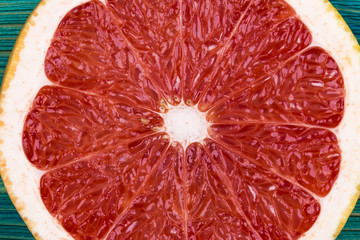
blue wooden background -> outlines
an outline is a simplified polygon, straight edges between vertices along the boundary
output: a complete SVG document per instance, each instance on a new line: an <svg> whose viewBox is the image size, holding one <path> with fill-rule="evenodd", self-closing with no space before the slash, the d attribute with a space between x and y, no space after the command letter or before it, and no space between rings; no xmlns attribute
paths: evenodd
<svg viewBox="0 0 360 240"><path fill-rule="evenodd" d="M2 80L8 59L16 39L24 23L31 12L39 2L39 0L0 0L0 81ZM18 214L15 208L9 198L3 183L0 178L0 240L7 240L14 239L18 240L27 239L34 239L24 223ZM360 0L330 0L336 8L337 8L351 28L358 40L360 40ZM360 240L360 202L359 200L346 225L337 240Z"/></svg>

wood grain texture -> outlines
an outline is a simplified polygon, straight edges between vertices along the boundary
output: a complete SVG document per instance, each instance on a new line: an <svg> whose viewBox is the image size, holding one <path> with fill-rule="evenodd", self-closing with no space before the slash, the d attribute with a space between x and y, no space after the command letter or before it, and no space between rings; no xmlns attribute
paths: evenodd
<svg viewBox="0 0 360 240"><path fill-rule="evenodd" d="M16 39L21 29L27 18L38 3L38 0L0 0L0 80L2 80L8 59ZM15 209L8 196L5 187L0 179L0 240L7 240L14 239L18 240L27 239L34 239ZM330 0L342 15L352 30L359 41L360 39L360 0ZM359 200L346 225L337 240L360 240L360 202Z"/></svg>

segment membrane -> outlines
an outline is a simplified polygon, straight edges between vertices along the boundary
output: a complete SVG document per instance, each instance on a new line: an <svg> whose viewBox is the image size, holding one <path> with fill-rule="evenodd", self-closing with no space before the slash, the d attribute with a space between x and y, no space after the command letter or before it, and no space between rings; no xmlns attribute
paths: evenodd
<svg viewBox="0 0 360 240"><path fill-rule="evenodd" d="M253 239L261 239L258 235L252 228L239 207L238 199L234 199L230 190L223 179L220 175L217 169L202 145L198 143L194 143L187 148L186 153L186 186L187 190L186 195L186 201L188 221L188 239Z"/></svg>
<svg viewBox="0 0 360 240"><path fill-rule="evenodd" d="M331 131L324 129L303 127L299 126L265 124L245 123L237 125L212 125L210 132L210 136L216 141L228 149L250 162L262 167L282 176L291 181L300 185L319 196L325 196L329 193L339 174L341 158L340 150L336 136Z"/></svg>
<svg viewBox="0 0 360 240"><path fill-rule="evenodd" d="M91 1L73 9L64 17L55 33L45 59L45 73L49 80L57 84L68 87L93 93L118 101L126 101L130 104L143 106L157 111L163 104L159 93L145 75L144 70L136 60L132 51L128 46L121 34L119 27L115 24L106 7L101 3L97 1Z"/></svg>
<svg viewBox="0 0 360 240"><path fill-rule="evenodd" d="M257 166L246 159L230 151L211 140L207 140L206 146L217 166L222 169L225 176L227 176L235 194L241 210L244 212L246 217L250 220L252 228L260 235L261 239L286 239L290 240L297 239L313 225L317 218L320 212L320 204L308 192L286 180L274 174L270 171L264 168Z"/></svg>
<svg viewBox="0 0 360 240"><path fill-rule="evenodd" d="M224 54L223 60L218 63L217 67L212 76L212 83L199 104L199 109L206 111L220 100L231 96L243 88L252 86L256 84L260 84L270 78L284 63L287 59L292 57L308 46L311 42L311 37L309 32L304 24L299 19L291 17L280 22L265 31L261 28L264 32L256 29L250 35L239 32L231 39L229 48Z"/></svg>
<svg viewBox="0 0 360 240"><path fill-rule="evenodd" d="M182 85L180 79L180 66L182 57L182 53L179 32L179 20L180 6L177 0L156 1L140 0L129 1L123 0L107 0L107 6L121 26L121 31L132 48L136 49L136 55L140 64L146 68L146 72L156 86L165 97L168 102L174 105L180 103L181 97Z"/></svg>
<svg viewBox="0 0 360 240"><path fill-rule="evenodd" d="M150 175L141 192L137 196L128 209L119 219L106 239L110 240L123 239L176 239L181 240L186 239L186 233L184 209L185 205L184 200L184 153L181 144L173 144L166 152L159 167Z"/></svg>
<svg viewBox="0 0 360 240"><path fill-rule="evenodd" d="M220 56L220 52L237 26L237 24L245 13L248 6L251 0L208 0L204 1L198 0L182 0L182 27L181 31L183 40L184 59L182 65L183 79L184 88L183 93L184 102L190 105L197 103L207 83L209 73L211 73L216 65L217 60Z"/></svg>
<svg viewBox="0 0 360 240"><path fill-rule="evenodd" d="M275 59L271 56L282 55L286 58L308 43L311 38L307 29L300 23L294 22L295 11L283 1L268 1L256 0L251 3L241 19L238 26L233 30L233 34L224 48L219 51L217 60L210 72L208 71L203 83L204 87L201 91L203 96L199 105L199 110L206 111L211 105L231 92L235 86L240 87L246 84L245 80L249 82L259 81L264 74L264 69L273 68L281 59Z"/></svg>
<svg viewBox="0 0 360 240"><path fill-rule="evenodd" d="M305 124L317 126L335 128L340 122L344 112L344 102L345 95L343 78L339 68L334 59L322 49L318 47L313 47L308 49L281 67L274 76L268 78L252 86L245 85L243 89L232 94L232 95L209 111L207 119L212 122L219 123L227 122L227 123L250 122L264 123L268 122L283 123Z"/></svg>
<svg viewBox="0 0 360 240"><path fill-rule="evenodd" d="M42 200L50 213L59 220L63 227L76 239L96 239L104 237L110 229L118 217L124 213L137 195L137 193L142 187L147 177L159 163L169 143L163 134L157 134L152 136L126 144L118 146L112 149L96 155L88 157L75 163L47 172L41 179L40 191Z"/></svg>
<svg viewBox="0 0 360 240"><path fill-rule="evenodd" d="M163 119L158 115L149 111L119 102L115 103L106 99L93 95L89 95L73 90L59 87L49 86L45 86L40 90L35 99L31 110L26 117L22 137L24 151L27 157L37 168L46 170L66 164L78 159L95 153L101 151L105 151L125 141L154 133L154 127L159 127L163 125Z"/></svg>

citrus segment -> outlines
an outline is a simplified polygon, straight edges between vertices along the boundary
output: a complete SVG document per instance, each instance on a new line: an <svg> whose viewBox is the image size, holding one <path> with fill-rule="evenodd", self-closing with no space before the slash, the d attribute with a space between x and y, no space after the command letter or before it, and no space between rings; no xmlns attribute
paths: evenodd
<svg viewBox="0 0 360 240"><path fill-rule="evenodd" d="M184 101L189 105L196 104L200 97L207 81L209 81L209 75L216 66L216 61L218 57L218 53L226 44L229 38L244 14L251 1L247 0L233 1L235 0L207 1L199 1L183 0L182 3L181 27L180 32L182 34L184 58L182 65L183 76L182 80L184 85L183 94Z"/></svg>
<svg viewBox="0 0 360 240"><path fill-rule="evenodd" d="M259 234L255 232L239 207L238 199L234 199L232 193L212 161L209 154L201 143L192 143L186 150L186 185L187 191L185 196L186 202L187 217L188 221L187 226L188 239L255 239L260 240Z"/></svg>
<svg viewBox="0 0 360 240"><path fill-rule="evenodd" d="M107 239L111 240L120 239L186 239L185 217L184 210L185 206L184 197L184 151L181 145L173 143L167 150L158 168L150 174L147 181L141 191L134 200L126 212L118 217L118 221L114 226L112 230L108 235Z"/></svg>
<svg viewBox="0 0 360 240"><path fill-rule="evenodd" d="M219 52L219 57L215 67L206 82L205 89L209 88L209 90L203 92L203 97L199 104L201 110L206 111L215 103L232 92L240 89L244 86L250 86L264 79L285 60L303 49L311 43L311 37L310 33L306 27L296 16L294 10L283 1L253 1L244 17L240 22L228 44L223 50Z"/></svg>
<svg viewBox="0 0 360 240"><path fill-rule="evenodd" d="M297 239L313 225L317 218L320 212L320 203L306 191L266 169L258 166L252 163L246 159L233 153L215 142L211 140L206 140L206 146L217 166L223 170L224 176L227 176L239 203L241 209L249 220L253 228L260 235L261 239Z"/></svg>
<svg viewBox="0 0 360 240"><path fill-rule="evenodd" d="M244 123L237 125L212 125L210 132L210 136L220 144L234 153L239 156L254 164L270 170L284 177L292 182L299 184L310 191L320 196L324 197L329 193L339 174L341 159L341 152L335 134L328 130L324 129L285 125L257 124Z"/></svg>
<svg viewBox="0 0 360 240"><path fill-rule="evenodd" d="M305 26L297 19L291 18L283 22L279 23L269 35L259 37L258 32L255 37L263 40L246 39L243 43L240 39L234 39L231 44L229 51L224 53L224 61L219 63L218 71L214 73L213 79L215 79L199 105L201 110L207 110L220 100L225 96L229 96L233 93L240 90L244 86L249 86L262 83L268 80L281 64L284 58L292 57L296 53L303 49L306 45L310 43L308 32L302 33L296 32L303 30ZM285 42L295 42L292 44L285 44Z"/></svg>
<svg viewBox="0 0 360 240"><path fill-rule="evenodd" d="M85 94L77 91L59 87L45 86L40 90L35 99L32 108L25 121L23 136L23 145L26 156L38 169L49 169L63 165L83 157L109 148L117 145L127 140L140 137L154 133L154 128L163 126L163 119L157 114L120 102L114 103L108 100L97 96Z"/></svg>
<svg viewBox="0 0 360 240"><path fill-rule="evenodd" d="M344 93L344 82L339 68L334 59L322 49L317 47L313 47L306 50L294 59L289 61L274 75L265 79L261 82L252 86L245 85L244 89L234 93L209 111L208 120L214 122L239 122L244 121L290 123L306 124L327 127L337 127L341 120L344 112L345 91Z"/></svg>
<svg viewBox="0 0 360 240"><path fill-rule="evenodd" d="M162 159L169 142L164 134L157 134L142 139L133 141L95 155L88 156L74 163L53 170L46 173L42 176L40 185L41 197L45 205L51 214L57 218L65 229L76 239L103 238L113 225L118 216L127 210L132 202L147 180L149 173L156 170Z"/></svg>
<svg viewBox="0 0 360 240"><path fill-rule="evenodd" d="M133 1L121 1L107 0L108 7L114 15L121 26L121 31L130 44L132 48L136 49L136 54L140 64L146 67L148 75L166 98L168 102L175 105L180 103L182 87L179 67L181 63L182 55L179 32L179 18L180 6L178 0L156 1L139 0Z"/></svg>
<svg viewBox="0 0 360 240"><path fill-rule="evenodd" d="M121 34L121 30L114 22L108 11L103 4L97 1L91 1L73 9L63 18L56 31L53 38L45 60L45 71L49 80L60 85L94 93L116 100L126 101L132 104L145 106L154 110L161 108L163 104L159 93L145 75L144 70L137 61L134 54L125 41Z"/></svg>

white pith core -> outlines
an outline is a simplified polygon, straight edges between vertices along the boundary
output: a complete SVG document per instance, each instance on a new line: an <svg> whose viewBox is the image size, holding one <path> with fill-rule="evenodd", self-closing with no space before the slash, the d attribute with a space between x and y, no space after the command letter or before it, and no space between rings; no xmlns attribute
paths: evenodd
<svg viewBox="0 0 360 240"><path fill-rule="evenodd" d="M195 107L191 107L186 105L182 103L181 105L175 106L170 107L169 111L162 116L165 122L165 130L169 135L172 142L176 141L180 143L184 148L190 144L194 142L200 142L208 136L207 130L210 124L206 120L206 113L201 112Z"/></svg>

